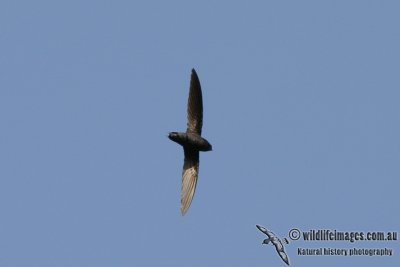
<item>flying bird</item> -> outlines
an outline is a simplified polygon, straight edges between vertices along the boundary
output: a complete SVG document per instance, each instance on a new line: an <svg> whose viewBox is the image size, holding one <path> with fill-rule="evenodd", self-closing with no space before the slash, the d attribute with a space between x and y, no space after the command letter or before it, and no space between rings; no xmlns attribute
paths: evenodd
<svg viewBox="0 0 400 267"><path fill-rule="evenodd" d="M257 228L262 232L268 236L268 238L264 240L262 244L268 244L270 241L275 247L277 252L283 261L288 265L289 265L289 259L285 251L284 252L284 247L280 239L271 231L259 225L256 225ZM287 239L285 239L285 242L288 243Z"/></svg>
<svg viewBox="0 0 400 267"><path fill-rule="evenodd" d="M212 151L212 146L206 139L201 136L203 117L203 109L201 85L198 77L196 71L192 69L191 77L187 110L187 128L186 132L170 132L168 136L171 140L181 145L184 151L184 162L182 176L181 203L181 211L182 215L185 215L192 201L195 192L199 170L199 151Z"/></svg>

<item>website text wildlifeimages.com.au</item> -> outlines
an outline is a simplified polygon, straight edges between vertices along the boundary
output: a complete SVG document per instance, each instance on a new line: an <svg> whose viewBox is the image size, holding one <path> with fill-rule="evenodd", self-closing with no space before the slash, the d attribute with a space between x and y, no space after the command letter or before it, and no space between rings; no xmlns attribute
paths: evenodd
<svg viewBox="0 0 400 267"><path fill-rule="evenodd" d="M333 230L311 230L307 232L302 232L304 241L347 241L351 242L358 241L397 241L397 232L345 232Z"/></svg>

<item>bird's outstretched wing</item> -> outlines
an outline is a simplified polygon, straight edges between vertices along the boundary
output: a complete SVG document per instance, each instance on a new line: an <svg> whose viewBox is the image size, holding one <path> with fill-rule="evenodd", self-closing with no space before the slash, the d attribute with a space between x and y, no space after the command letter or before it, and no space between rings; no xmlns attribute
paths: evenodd
<svg viewBox="0 0 400 267"><path fill-rule="evenodd" d="M259 225L256 225L256 226L259 230L265 234L271 239L275 236L272 232L267 229L266 228Z"/></svg>
<svg viewBox="0 0 400 267"><path fill-rule="evenodd" d="M197 133L197 134L201 135L202 125L203 109L202 98L202 94L200 82L196 72L193 68L192 70L189 94L187 110L187 132Z"/></svg>
<svg viewBox="0 0 400 267"><path fill-rule="evenodd" d="M199 151L195 151L188 148L184 148L184 154L185 154L183 170L182 179L181 203L181 211L182 215L185 215L192 201L195 191L197 182L199 167Z"/></svg>
<svg viewBox="0 0 400 267"><path fill-rule="evenodd" d="M278 252L279 255L286 264L289 265L289 259L287 255L283 250L282 252Z"/></svg>

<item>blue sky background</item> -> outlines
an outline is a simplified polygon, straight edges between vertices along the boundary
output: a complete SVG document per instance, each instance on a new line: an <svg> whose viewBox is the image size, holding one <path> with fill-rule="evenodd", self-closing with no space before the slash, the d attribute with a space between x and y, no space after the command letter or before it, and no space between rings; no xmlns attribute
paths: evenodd
<svg viewBox="0 0 400 267"><path fill-rule="evenodd" d="M229 1L14 1L2 0L0 7L0 266L285 266L272 247L261 246L263 236L254 226L259 223L284 238L290 229L335 229L341 231L398 231L400 226L399 205L400 149L400 3L396 1L253 1L240 4ZM186 106L191 67L197 68L203 89L204 113L203 135L212 143L214 151L201 154L199 182L194 200L186 216L180 216L181 171L183 163L183 150L166 137L168 131L186 130ZM292 266L399 266L400 242L307 242L300 240L292 242L286 247ZM395 256L323 257L297 256L297 247L365 248L394 248Z"/></svg>

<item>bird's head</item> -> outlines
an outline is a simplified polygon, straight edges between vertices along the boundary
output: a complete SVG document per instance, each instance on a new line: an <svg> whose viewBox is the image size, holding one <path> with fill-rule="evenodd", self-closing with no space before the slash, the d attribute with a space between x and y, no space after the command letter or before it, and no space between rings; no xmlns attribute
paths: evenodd
<svg viewBox="0 0 400 267"><path fill-rule="evenodd" d="M171 132L168 134L168 138L172 140L177 139L178 135L178 133L176 132Z"/></svg>
<svg viewBox="0 0 400 267"><path fill-rule="evenodd" d="M269 237L268 239L264 239L262 244L268 244L270 241Z"/></svg>
<svg viewBox="0 0 400 267"><path fill-rule="evenodd" d="M179 144L183 145L183 140L185 139L184 136L186 134L182 133L176 132L171 132L168 134L168 138L173 141Z"/></svg>

